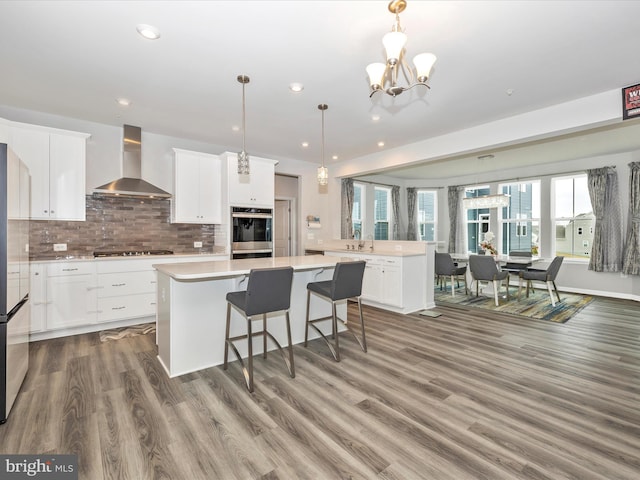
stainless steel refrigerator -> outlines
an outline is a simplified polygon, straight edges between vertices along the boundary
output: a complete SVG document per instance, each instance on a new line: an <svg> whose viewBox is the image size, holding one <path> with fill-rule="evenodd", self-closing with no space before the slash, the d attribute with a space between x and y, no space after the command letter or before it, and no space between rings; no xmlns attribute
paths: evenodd
<svg viewBox="0 0 640 480"><path fill-rule="evenodd" d="M30 307L29 303L29 263L28 252L29 232L30 178L28 168L5 143L0 143L0 370L0 423L5 423L28 371L29 359Z"/></svg>

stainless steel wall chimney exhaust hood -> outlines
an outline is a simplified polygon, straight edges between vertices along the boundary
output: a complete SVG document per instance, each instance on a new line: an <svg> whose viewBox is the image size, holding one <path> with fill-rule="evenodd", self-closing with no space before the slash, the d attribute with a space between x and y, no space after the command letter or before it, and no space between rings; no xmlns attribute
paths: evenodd
<svg viewBox="0 0 640 480"><path fill-rule="evenodd" d="M99 194L154 198L170 198L171 194L141 179L141 128L124 124L123 147L123 177L101 186L94 189L94 193Z"/></svg>

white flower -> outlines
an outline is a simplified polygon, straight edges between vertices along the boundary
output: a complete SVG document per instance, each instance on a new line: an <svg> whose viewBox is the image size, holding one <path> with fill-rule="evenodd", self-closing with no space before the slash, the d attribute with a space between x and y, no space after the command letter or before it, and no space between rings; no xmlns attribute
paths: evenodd
<svg viewBox="0 0 640 480"><path fill-rule="evenodd" d="M487 243L491 243L495 237L495 235L490 231L489 231L484 234L484 241Z"/></svg>

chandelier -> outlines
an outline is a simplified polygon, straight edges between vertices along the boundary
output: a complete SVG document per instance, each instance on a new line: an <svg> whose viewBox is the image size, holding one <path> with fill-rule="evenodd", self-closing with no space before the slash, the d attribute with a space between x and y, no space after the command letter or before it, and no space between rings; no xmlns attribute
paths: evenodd
<svg viewBox="0 0 640 480"><path fill-rule="evenodd" d="M371 92L370 97L378 91L382 91L394 97L411 88L420 85L430 88L426 83L429 77L432 68L437 58L433 53L422 53L415 56L413 60L415 71L408 65L404 58L404 47L407 41L407 37L401 28L399 15L406 7L406 0L392 0L388 6L389 11L395 15L395 22L390 33L384 34L383 43L386 54L386 63L373 63L365 67L369 77ZM397 84L400 70L409 86L402 86Z"/></svg>
<svg viewBox="0 0 640 480"><path fill-rule="evenodd" d="M237 154L237 173L240 174L247 175L250 173L249 156L245 149L245 137L246 133L245 122L245 85L250 82L250 78L245 75L237 75L237 81L242 84L242 151Z"/></svg>
<svg viewBox="0 0 640 480"><path fill-rule="evenodd" d="M497 194L493 195L487 195L475 197L467 197L463 198L463 207L466 209L484 209L508 207L510 203L510 196L503 194Z"/></svg>
<svg viewBox="0 0 640 480"><path fill-rule="evenodd" d="M322 121L321 154L321 160L322 162L321 167L318 167L317 172L317 178L319 185L328 185L328 170L324 164L324 149L325 145L324 122L324 113L329 107L325 104L319 104L317 108L322 111Z"/></svg>

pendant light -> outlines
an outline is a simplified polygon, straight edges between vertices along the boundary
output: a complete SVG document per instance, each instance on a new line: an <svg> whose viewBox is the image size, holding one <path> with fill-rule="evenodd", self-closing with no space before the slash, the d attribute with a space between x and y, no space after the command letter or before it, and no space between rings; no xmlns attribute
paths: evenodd
<svg viewBox="0 0 640 480"><path fill-rule="evenodd" d="M238 153L237 160L237 174L247 175L250 173L249 156L245 149L245 138L246 134L245 121L245 85L250 82L250 78L245 75L238 75L237 81L242 84L242 151Z"/></svg>
<svg viewBox="0 0 640 480"><path fill-rule="evenodd" d="M321 160L322 162L321 167L318 167L317 172L317 178L319 185L328 185L328 170L324 164L324 148L325 144L324 123L324 113L329 107L325 104L319 104L317 108L322 111L322 127L321 150Z"/></svg>

